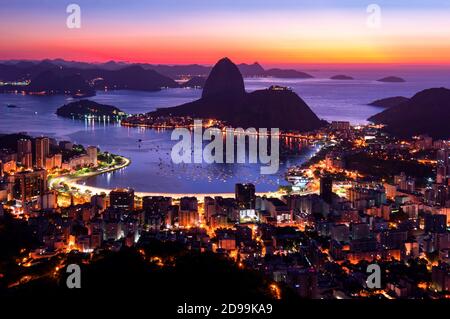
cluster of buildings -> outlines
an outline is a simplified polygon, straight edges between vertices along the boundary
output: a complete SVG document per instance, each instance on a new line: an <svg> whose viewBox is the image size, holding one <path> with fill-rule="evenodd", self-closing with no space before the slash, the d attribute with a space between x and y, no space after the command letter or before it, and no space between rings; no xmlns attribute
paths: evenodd
<svg viewBox="0 0 450 319"><path fill-rule="evenodd" d="M447 215L440 212L429 212L413 197L404 198L405 194L400 184L393 185L400 190L388 195L384 186L377 184L356 184L349 189L345 197L337 196L333 191L333 179L323 176L319 193L303 195L295 194L276 198L256 196L254 184L236 184L234 198L206 197L201 202L195 197L174 198L159 196L136 197L133 189L114 189L109 194L94 195L88 203L61 208L56 205L55 194L49 193L39 201L39 207L29 213L28 222L33 228L43 244L40 250L44 255L64 251L78 250L85 253L96 252L102 249L118 250L124 246L132 246L149 238L180 242L189 249L202 252L209 251L234 258L240 266L260 271L277 283L288 285L304 298L318 298L353 297L335 277L332 281L325 270L329 262L346 267L364 262L406 262L410 259L436 257L430 266L432 278L425 288L434 293L440 293L448 290L450 259L450 234L447 228ZM402 289L406 284L413 285L407 277L386 282L384 290L393 297L414 297L417 292L417 283L407 289ZM350 271L349 276L365 287L364 274Z"/></svg>
<svg viewBox="0 0 450 319"><path fill-rule="evenodd" d="M331 125L334 143L344 140L352 147L335 147L323 157L323 166L317 177L307 177L318 180L305 186L301 192L279 193L276 197L258 196L254 184L236 184L234 197L206 196L201 200L196 197L175 198L164 196L137 197L132 189L114 189L110 193L90 196L90 202L58 208L55 192L47 191L45 168L36 166L33 171L19 172L9 175L13 186L11 193L14 198L37 198L37 204L27 212L27 220L43 246L31 255L36 257L76 250L85 253L101 253L103 249L118 250L124 246L132 246L150 239L181 243L189 250L203 252L210 251L234 259L239 267L257 270L278 285L288 286L302 298L348 298L381 295L390 298L438 298L450 296L450 233L449 229L450 209L450 149L447 143L433 142L421 136L410 143L396 142L392 145L376 134L376 129L370 127L363 130L351 127L347 122L337 122ZM401 172L387 178L362 178L357 174L346 171L346 154L361 150L379 156L392 151L399 161L405 160L405 150L415 150L419 148L437 156L428 160L436 167L436 176L425 184L412 174ZM377 262L386 270L381 289L370 290L366 284L366 265ZM424 276L394 271L398 266L411 267L415 262L426 266ZM72 160L83 165L95 165L93 152L88 151ZM45 152L45 142L36 144L36 156L49 157Z"/></svg>
<svg viewBox="0 0 450 319"><path fill-rule="evenodd" d="M97 159L98 153L97 147L89 145L84 152L73 151L74 147L73 143L66 141L61 141L59 144L54 140L47 137L38 137L33 140L30 138L22 138L18 139L16 148L6 149L0 150L0 201L6 201L17 200L23 203L40 200L40 196L45 196L48 192L48 187L47 182L49 173L67 171L73 171L81 167L97 167L98 163Z"/></svg>
<svg viewBox="0 0 450 319"><path fill-rule="evenodd" d="M126 118L121 121L121 126L129 126L133 127L137 126L142 127L160 129L169 129L173 128L182 127L192 128L194 124L194 118L187 116L156 116L151 113L134 115L133 115ZM225 124L222 121L214 119L211 119L204 121L204 127L211 127L211 126L223 128Z"/></svg>
<svg viewBox="0 0 450 319"><path fill-rule="evenodd" d="M295 215L285 199L258 197L255 193L255 186L251 184L236 184L235 198L207 197L201 202L195 197L183 197L178 199L161 196L148 196L138 199L132 189L114 189L109 194L93 195L90 202L59 208L54 197L58 194L51 192L39 200L39 205L27 213L27 221L43 246L31 253L27 262L61 253L77 250L83 253L97 253L104 249L116 251L125 246L133 246L140 240L144 241L149 238L156 238L163 241L176 241L185 245L188 249L202 252L209 251L226 255L236 260L241 267L250 267L263 271L276 281L289 283L304 297L317 297L317 272L310 262L299 254L295 268L273 254L293 252L290 245L298 238L296 232L286 232L277 226L284 224L293 224ZM266 255L274 255L275 260L267 267L260 267ZM313 249L312 241L308 249Z"/></svg>
<svg viewBox="0 0 450 319"><path fill-rule="evenodd" d="M93 146L87 146L86 153L72 156L63 160L63 155L64 151L72 151L74 144L68 141L62 141L57 144L56 141L47 137L39 137L34 139L34 144L32 139L24 138L17 140L17 146L16 150L6 149L8 150L1 150L0 157L0 167L2 175L5 173L15 172L19 167L23 170L42 169L49 171L55 169L71 170L81 166L97 166L97 147Z"/></svg>

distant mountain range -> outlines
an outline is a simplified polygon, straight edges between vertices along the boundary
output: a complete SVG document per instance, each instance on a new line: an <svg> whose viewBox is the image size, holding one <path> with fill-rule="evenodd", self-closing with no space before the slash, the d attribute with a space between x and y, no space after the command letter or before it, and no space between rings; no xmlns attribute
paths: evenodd
<svg viewBox="0 0 450 319"><path fill-rule="evenodd" d="M205 83L201 99L175 107L159 109L151 114L158 116L187 116L203 118L214 118L222 120L235 127L278 128L286 130L311 131L317 129L327 123L319 119L304 101L295 93L285 87L272 87L268 89L246 93L242 75L238 67L227 58L222 58L213 68Z"/></svg>
<svg viewBox="0 0 450 319"><path fill-rule="evenodd" d="M95 94L95 90L113 89L121 89L151 91L157 91L164 87L173 88L185 86L190 87L203 87L206 78L211 71L211 67L196 64L186 65L173 65L133 64L111 61L104 63L89 63L63 60L59 59L51 60L47 59L40 61L7 60L0 64L0 82L18 82L29 81L30 85L20 85L10 84L0 86L0 92L23 91L27 93L52 94L68 94L76 96L90 96ZM251 64L241 64L237 66L244 77L269 77L292 78L312 78L310 74L291 69L270 69L266 70L258 63ZM179 84L174 81L188 77L189 81Z"/></svg>
<svg viewBox="0 0 450 319"><path fill-rule="evenodd" d="M68 61L61 59L46 59L41 61L13 60L0 61L0 80L16 80L19 76L23 74L24 69L32 69L38 72L47 69L48 67L55 66L72 69L98 69L114 71L119 70L125 67L133 65L138 65L147 70L153 70L163 75L174 79L178 79L182 76L208 76L213 66L207 66L198 64L178 65L170 65L139 63L131 63L111 61L103 63L92 63L73 61ZM271 76L282 77L289 77L310 78L314 77L306 73L291 69L271 69L265 70L258 62L251 64L242 63L237 65L241 73L245 77L266 77Z"/></svg>
<svg viewBox="0 0 450 319"><path fill-rule="evenodd" d="M6 92L16 90L24 91L28 93L57 94L66 94L87 96L94 95L96 89L121 89L151 91L157 91L164 87L180 87L175 81L168 77L164 76L153 70L145 70L142 66L136 65L125 66L117 70L112 70L96 68L80 68L60 66L48 61L43 61L36 64L28 62L20 62L16 64L0 64L0 80L5 81L21 81L30 80L30 84L25 86L9 85L4 85L0 87L0 92Z"/></svg>
<svg viewBox="0 0 450 319"><path fill-rule="evenodd" d="M85 97L95 95L95 90L112 90L119 89L153 91L157 91L163 88L192 87L201 89L204 85L207 77L211 71L212 67L198 64L180 65L166 65L141 63L133 64L122 62L111 61L103 63L91 63L72 61L68 61L61 59L48 59L40 61L14 60L0 61L0 82L6 82L6 85L0 85L0 93L22 91L32 94L67 94L76 97ZM310 74L293 69L282 69L278 68L264 69L258 62L252 64L238 63L237 67L243 77L267 77L304 79L313 78ZM405 82L402 78L391 76L376 80L382 82ZM338 75L331 78L337 80L349 80L353 77ZM26 81L30 85L23 85ZM16 82L22 82L20 86Z"/></svg>
<svg viewBox="0 0 450 319"><path fill-rule="evenodd" d="M410 99L400 104L387 109L367 119L377 124L386 124L385 131L401 137L410 137L414 135L427 134L434 138L441 138L446 139L450 138L450 128L449 124L450 114L450 90L446 88L431 88L419 92Z"/></svg>

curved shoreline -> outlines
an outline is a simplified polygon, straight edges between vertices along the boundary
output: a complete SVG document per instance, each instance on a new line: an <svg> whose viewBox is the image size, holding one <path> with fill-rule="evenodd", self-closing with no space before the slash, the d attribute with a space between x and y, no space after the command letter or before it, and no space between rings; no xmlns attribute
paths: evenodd
<svg viewBox="0 0 450 319"><path fill-rule="evenodd" d="M113 166L101 171L90 172L79 176L71 176L74 174L66 174L52 178L49 178L48 183L48 187L51 189L55 188L55 184L57 185L61 183L65 183L70 187L81 188L77 186L84 186L77 184L77 181L83 180L106 173L107 173L122 169L130 165L132 160L123 156L117 155L119 157L124 161L122 164ZM88 187L93 190L97 187ZM85 187L85 191L89 188Z"/></svg>
<svg viewBox="0 0 450 319"><path fill-rule="evenodd" d="M108 194L112 189L85 185L77 183L77 182L85 180L98 175L111 172L125 168L131 164L131 160L125 157L119 156L124 160L123 164L109 168L103 171L92 172L78 176L70 176L70 174L64 175L49 179L49 188L54 189L56 185L63 183L67 185L71 188L75 188L78 192L83 193L89 192L93 195L104 193ZM140 192L138 191L134 194L139 197L152 196L158 196L171 197L176 199L183 197L195 197L200 201L204 201L204 197L214 197L218 196L226 198L234 197L235 193L176 193L154 192ZM271 192L257 192L256 195L260 196L277 197L281 197L285 192L273 191Z"/></svg>

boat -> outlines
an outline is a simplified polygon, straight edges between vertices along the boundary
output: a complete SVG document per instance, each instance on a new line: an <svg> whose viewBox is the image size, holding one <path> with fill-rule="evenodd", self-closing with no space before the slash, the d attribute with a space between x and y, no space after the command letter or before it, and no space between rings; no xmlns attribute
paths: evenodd
<svg viewBox="0 0 450 319"><path fill-rule="evenodd" d="M17 106L12 104L8 104L7 107L10 108L17 108Z"/></svg>

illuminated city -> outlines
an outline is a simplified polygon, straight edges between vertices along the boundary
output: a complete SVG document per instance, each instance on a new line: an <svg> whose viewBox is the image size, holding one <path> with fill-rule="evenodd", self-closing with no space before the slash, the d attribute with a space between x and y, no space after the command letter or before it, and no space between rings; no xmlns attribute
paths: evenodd
<svg viewBox="0 0 450 319"><path fill-rule="evenodd" d="M60 1L45 4L1 3L0 19L11 33L0 38L9 48L0 50L0 297L60 296L72 300L113 293L130 294L136 290L156 307L168 302L166 313L211 316L222 314L269 314L314 299L329 302L336 299L370 301L450 299L450 90L449 31L448 15L434 14L443 7L439 0L410 10L383 1L375 6L345 0L341 6L330 2L327 8L286 1L284 10L265 1L244 3L236 13L228 0L206 5L194 0L175 8L158 0L133 4L115 3L103 15L99 4L83 1L69 5ZM427 22L420 34L408 21L419 16L419 8ZM294 22L293 13L302 11L311 28ZM161 14L150 22L141 15L152 10ZM273 29L260 21L272 17ZM199 13L207 16L203 23L195 18ZM39 18L32 8L41 8L43 16ZM67 40L67 46L57 43L61 37ZM383 20L377 21L381 9Z"/></svg>

